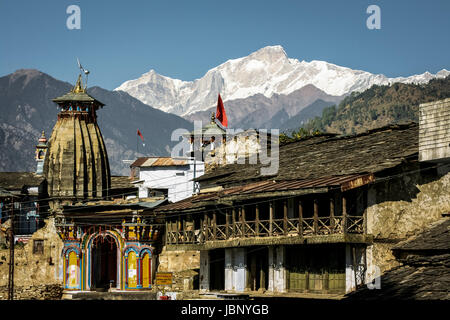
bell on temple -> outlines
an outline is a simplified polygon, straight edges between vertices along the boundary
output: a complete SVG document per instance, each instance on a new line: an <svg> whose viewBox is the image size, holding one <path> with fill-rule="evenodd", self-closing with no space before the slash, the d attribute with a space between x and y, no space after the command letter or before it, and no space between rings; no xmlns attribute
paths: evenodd
<svg viewBox="0 0 450 320"><path fill-rule="evenodd" d="M63 96L53 99L60 109L57 120L48 143L48 149L44 164L44 173L47 180L49 196L56 199L76 201L85 199L102 198L107 197L111 183L109 162L105 145L100 129L97 123L97 110L105 105L86 93L86 87L83 88L81 73L74 88Z"/></svg>

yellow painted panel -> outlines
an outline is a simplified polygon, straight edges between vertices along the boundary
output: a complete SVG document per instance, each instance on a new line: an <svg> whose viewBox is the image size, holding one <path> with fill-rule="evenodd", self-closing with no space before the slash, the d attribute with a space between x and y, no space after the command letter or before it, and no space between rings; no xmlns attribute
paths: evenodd
<svg viewBox="0 0 450 320"><path fill-rule="evenodd" d="M144 288L148 288L150 284L150 261L149 254L147 253L145 254L144 254L142 262L142 285Z"/></svg>
<svg viewBox="0 0 450 320"><path fill-rule="evenodd" d="M128 255L128 287L133 287L133 288L137 287L137 262L136 255L134 251L131 251Z"/></svg>
<svg viewBox="0 0 450 320"><path fill-rule="evenodd" d="M77 261L77 257L76 253L72 251L72 252L69 253L68 275L68 286L71 287L76 287L78 283L77 275L78 271Z"/></svg>

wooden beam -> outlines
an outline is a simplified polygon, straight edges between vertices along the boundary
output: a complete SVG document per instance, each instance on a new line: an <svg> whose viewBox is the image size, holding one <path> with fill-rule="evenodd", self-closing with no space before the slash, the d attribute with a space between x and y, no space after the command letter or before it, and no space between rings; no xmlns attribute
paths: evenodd
<svg viewBox="0 0 450 320"><path fill-rule="evenodd" d="M225 219L226 228L225 232L227 240L230 236L229 231L229 212L230 211L226 210Z"/></svg>
<svg viewBox="0 0 450 320"><path fill-rule="evenodd" d="M342 207L343 225L343 233L346 234L347 232L347 199L345 195L343 194L341 194L342 198Z"/></svg>
<svg viewBox="0 0 450 320"><path fill-rule="evenodd" d="M199 225L200 229L200 233L199 236L200 238L201 234L203 234L204 230L204 224L203 219L200 218L200 227ZM204 236L202 240L201 242L204 242Z"/></svg>
<svg viewBox="0 0 450 320"><path fill-rule="evenodd" d="M246 233L245 222L245 206L243 206L239 208L240 212L241 222L241 236L244 237L245 237Z"/></svg>
<svg viewBox="0 0 450 320"><path fill-rule="evenodd" d="M209 239L208 228L209 230L209 223L207 214L205 212L204 216L205 232L205 241L208 241Z"/></svg>
<svg viewBox="0 0 450 320"><path fill-rule="evenodd" d="M237 236L236 227L236 210L237 209L233 208L232 213L232 223L233 227L232 232L232 236L235 237Z"/></svg>
<svg viewBox="0 0 450 320"><path fill-rule="evenodd" d="M180 217L178 217L178 219L174 222L176 230L176 244L180 243L179 242L179 234L180 236L179 229L179 223Z"/></svg>
<svg viewBox="0 0 450 320"><path fill-rule="evenodd" d="M318 204L318 200L316 197L314 200L314 233L317 234L318 232L318 209L319 211Z"/></svg>
<svg viewBox="0 0 450 320"><path fill-rule="evenodd" d="M216 213L214 210L213 214L213 218L212 222L213 226L213 240L216 240L217 238L217 226Z"/></svg>
<svg viewBox="0 0 450 320"><path fill-rule="evenodd" d="M169 234L168 223L166 219L165 226L165 243L167 244L171 244L170 240L169 242L168 232Z"/></svg>
<svg viewBox="0 0 450 320"><path fill-rule="evenodd" d="M256 204L255 207L255 228L256 236L259 236L259 204Z"/></svg>
<svg viewBox="0 0 450 320"><path fill-rule="evenodd" d="M287 227L288 211L288 202L289 201L285 200L283 202L283 226L284 234L287 235L288 233Z"/></svg>
<svg viewBox="0 0 450 320"><path fill-rule="evenodd" d="M303 235L303 204L302 200L299 199L298 201L299 219L299 224L298 228L299 232L299 235Z"/></svg>
<svg viewBox="0 0 450 320"><path fill-rule="evenodd" d="M335 211L334 195L332 195L330 199L330 225L332 230L334 231L335 225L334 211Z"/></svg>
<svg viewBox="0 0 450 320"><path fill-rule="evenodd" d="M273 223L274 207L274 201L272 201L270 202L269 217L269 236L272 236L273 234Z"/></svg>

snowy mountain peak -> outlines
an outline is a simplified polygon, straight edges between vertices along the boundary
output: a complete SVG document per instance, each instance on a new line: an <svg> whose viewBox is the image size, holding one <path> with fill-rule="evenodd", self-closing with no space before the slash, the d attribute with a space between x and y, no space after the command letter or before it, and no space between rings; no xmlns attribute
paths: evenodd
<svg viewBox="0 0 450 320"><path fill-rule="evenodd" d="M289 94L307 85L312 85L330 95L339 96L355 91L362 91L375 84L383 85L395 82L414 83L424 83L436 77L441 78L448 76L450 72L444 69L434 75L428 72L422 74L405 77L389 78L381 74L373 74L360 70L354 70L329 63L325 61L314 60L310 62L289 58L281 45L265 46L245 57L229 60L210 70L201 78L193 81L184 81L163 76L152 69L137 79L127 81L114 90L125 91L143 102L156 108L182 116L211 108L217 103L217 96L219 92L224 101L246 98L257 94L261 94L269 98L276 94Z"/></svg>

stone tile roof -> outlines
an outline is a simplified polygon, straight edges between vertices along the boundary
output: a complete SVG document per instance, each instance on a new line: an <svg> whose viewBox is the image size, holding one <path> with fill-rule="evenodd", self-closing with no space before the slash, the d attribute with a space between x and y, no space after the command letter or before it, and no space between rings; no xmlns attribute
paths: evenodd
<svg viewBox="0 0 450 320"><path fill-rule="evenodd" d="M101 106L104 106L104 104L94 98L85 92L68 92L62 96L52 99L52 101L56 103L73 102L83 102L94 103Z"/></svg>
<svg viewBox="0 0 450 320"><path fill-rule="evenodd" d="M279 151L279 168L278 173L270 178L275 180L312 179L330 176L370 173L375 173L398 165L407 157L418 155L418 125L414 123L393 125L373 130L357 135L340 137L320 136L314 137L280 146ZM269 178L260 174L262 164L232 164L213 169L212 171L196 179L204 184L213 185L229 185L251 180L260 180Z"/></svg>
<svg viewBox="0 0 450 320"><path fill-rule="evenodd" d="M348 295L348 299L363 300L388 300L392 299L437 300L450 300L450 218L447 217L433 224L426 230L420 234L409 239L395 246L393 250L398 260L403 264L384 273L381 277L381 289L370 289L364 287L357 291Z"/></svg>
<svg viewBox="0 0 450 320"><path fill-rule="evenodd" d="M348 295L346 299L353 300L391 300L395 299L416 300L450 300L450 254L443 254L445 255L412 257L408 258L408 264L394 268L386 272L380 279L381 288L369 290L366 286L357 291Z"/></svg>
<svg viewBox="0 0 450 320"><path fill-rule="evenodd" d="M136 186L130 182L132 182L132 179L128 176L111 176L111 189L121 189L136 188Z"/></svg>
<svg viewBox="0 0 450 320"><path fill-rule="evenodd" d="M429 251L433 252L438 251L446 251L450 252L450 218L446 217L434 223L426 230L418 235L411 238L394 246L393 249L394 253L398 254L405 253L424 252Z"/></svg>
<svg viewBox="0 0 450 320"><path fill-rule="evenodd" d="M38 186L45 180L44 176L35 174L34 172L0 172L0 187L9 191L21 191L25 186L30 187L34 187Z"/></svg>

